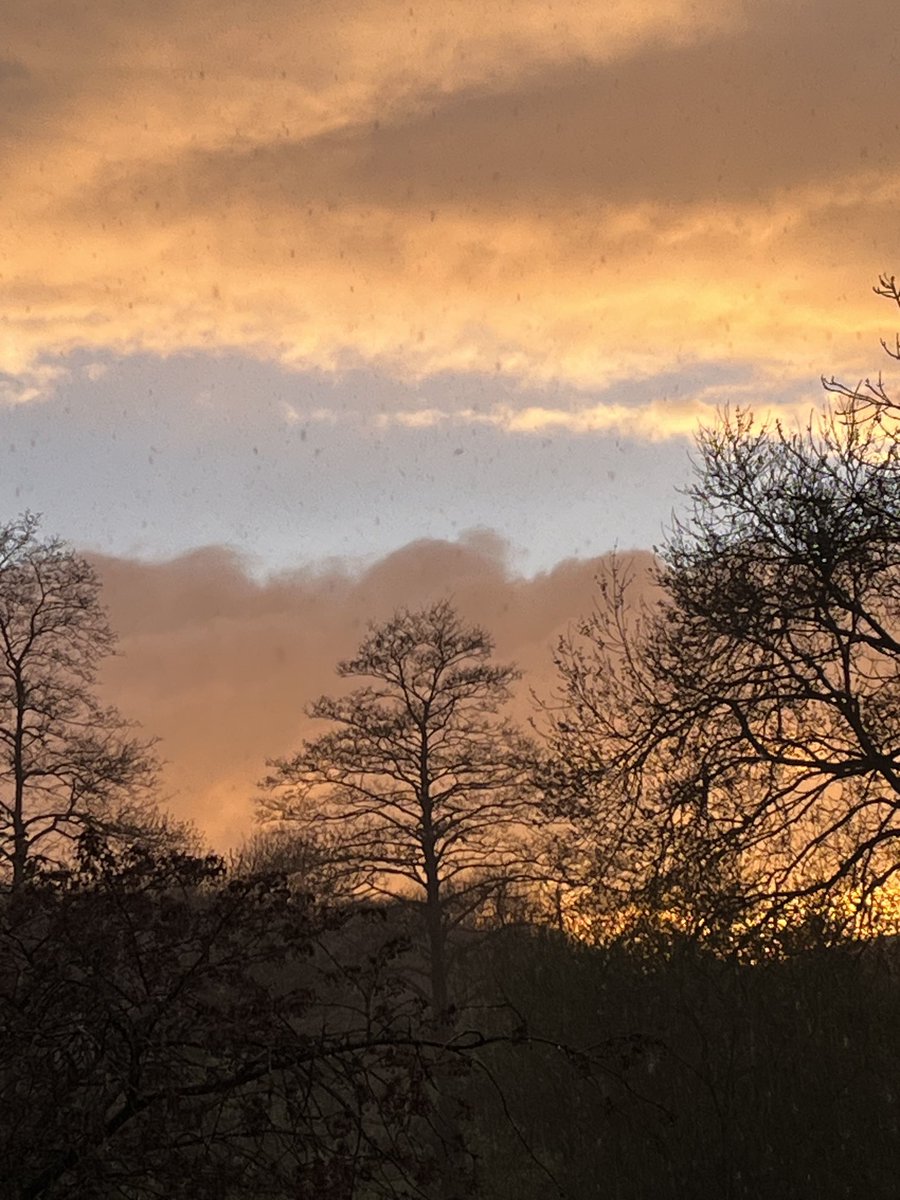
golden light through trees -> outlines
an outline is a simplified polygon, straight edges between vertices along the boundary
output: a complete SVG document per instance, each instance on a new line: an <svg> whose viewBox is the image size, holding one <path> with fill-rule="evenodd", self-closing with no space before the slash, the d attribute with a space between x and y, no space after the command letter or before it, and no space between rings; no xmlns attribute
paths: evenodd
<svg viewBox="0 0 900 1200"><path fill-rule="evenodd" d="M626 574L615 568L602 577L598 607L558 651L562 704L552 720L549 791L558 812L594 839L588 873L597 896L642 922L667 924L705 940L797 934L808 923L834 930L894 931L900 831L900 728L898 724L900 443L897 436L897 400L879 375L858 385L826 384L838 397L803 429L755 422L750 412L727 414L699 434L690 503L660 549L657 602L641 611L630 606ZM895 277L882 277L875 291L900 305Z"/></svg>

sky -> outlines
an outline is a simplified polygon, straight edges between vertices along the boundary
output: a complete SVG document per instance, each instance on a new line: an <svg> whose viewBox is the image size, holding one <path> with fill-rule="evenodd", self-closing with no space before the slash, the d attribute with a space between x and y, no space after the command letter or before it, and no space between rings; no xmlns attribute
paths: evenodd
<svg viewBox="0 0 900 1200"><path fill-rule="evenodd" d="M384 611L407 601L397 556L431 562L430 590L454 592L475 560L496 594L555 585L543 638L589 604L591 572L612 547L646 549L659 542L690 474L691 433L725 404L802 421L820 398L822 373L853 381L880 368L879 337L892 338L896 316L870 291L879 274L897 269L900 186L899 34L892 0L428 0L80 0L4 0L0 22L0 504L9 517L26 508L102 565L113 613L134 656L109 675L119 696L166 735L173 803L222 831L237 829L257 758L287 750L259 734L241 766L207 786L227 684L202 719L196 712L213 653L172 676L167 704L159 704L143 641L155 628L134 581L162 596L209 596L188 624L200 646L224 620L236 646L274 596L320 596L322 579L359 600L372 578L396 581L377 601ZM350 654L362 610L331 626L326 601L306 615L324 657ZM255 598L243 617L219 615L210 578ZM297 686L298 712L314 691Z"/></svg>
<svg viewBox="0 0 900 1200"><path fill-rule="evenodd" d="M527 728L536 716L531 690L552 704L555 685L551 649L578 616L590 612L602 559L568 559L549 571L526 578L513 569L505 541L483 531L452 542L428 538L408 544L361 570L342 564L306 568L260 580L250 575L238 554L211 546L166 562L97 557L93 560L103 580L111 621L119 634L119 654L107 662L103 681L107 698L160 739L158 750L165 763L164 798L175 815L192 820L220 852L238 845L253 828L254 802L267 758L290 757L306 737L322 733L321 724L304 717L304 706L319 695L340 689L333 670L338 659L352 657L370 622L387 621L399 605L416 610L447 594L466 623L479 624L496 638L496 662L517 664L523 676L508 714ZM650 554L627 555L634 595L648 594Z"/></svg>

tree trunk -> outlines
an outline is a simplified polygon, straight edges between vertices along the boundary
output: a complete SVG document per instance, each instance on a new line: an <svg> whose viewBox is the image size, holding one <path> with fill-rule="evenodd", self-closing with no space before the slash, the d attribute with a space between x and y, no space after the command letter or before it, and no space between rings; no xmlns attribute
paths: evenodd
<svg viewBox="0 0 900 1200"><path fill-rule="evenodd" d="M15 891L24 885L27 871L28 839L24 813L25 790L24 737L24 721L26 700L24 687L21 677L17 675L16 684L16 719L13 744L13 765L14 789L12 821L13 825L12 886Z"/></svg>
<svg viewBox="0 0 900 1200"><path fill-rule="evenodd" d="M449 1022L449 999L446 957L446 934L444 928L438 881L429 878L425 910L425 921L428 946L431 993L431 1005L434 1022L439 1029L443 1029Z"/></svg>

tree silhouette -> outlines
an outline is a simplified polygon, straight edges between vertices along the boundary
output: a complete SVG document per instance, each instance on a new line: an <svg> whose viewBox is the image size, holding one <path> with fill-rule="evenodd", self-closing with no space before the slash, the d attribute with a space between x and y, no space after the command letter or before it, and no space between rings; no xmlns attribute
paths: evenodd
<svg viewBox="0 0 900 1200"><path fill-rule="evenodd" d="M373 914L330 910L271 880L229 879L220 860L140 844L114 850L93 832L80 838L72 867L52 878L41 876L0 898L0 1152L4 1167L3 1195L23 1200L120 1195L149 1200L162 1195L237 1200L304 1195L338 1200L353 1196L403 1200L432 1193L440 1161L426 1134L434 1121L428 1079L447 1059L458 1065L491 1039L468 1033L450 1047L418 1033L422 1002L397 978L395 941Z"/></svg>
<svg viewBox="0 0 900 1200"><path fill-rule="evenodd" d="M493 642L483 629L464 624L447 600L420 611L401 611L381 626L371 626L356 655L337 666L339 677L372 681L345 696L319 698L309 709L310 715L332 722L332 730L304 744L294 757L273 762L262 814L331 833L338 844L337 854L348 871L358 873L361 891L413 905L423 917L430 962L430 998L435 1015L442 1021L449 1010L447 933L476 910L499 884L524 870L527 827L535 815L529 768L531 744L507 721L496 716L518 674L513 666L492 664Z"/></svg>
<svg viewBox="0 0 900 1200"><path fill-rule="evenodd" d="M838 923L873 917L900 865L896 847L900 844L900 439L897 435L898 408L880 379L852 388L826 383L839 396L804 428L791 430L779 422L757 425L749 412L722 415L716 427L700 431L690 505L664 544L656 578L661 598L637 616L628 606L627 572L613 568L597 611L559 652L564 706L551 720L555 754L547 785L557 811L595 833L592 862L607 888L633 914L650 908L702 933L748 928L767 918L782 930L786 919ZM900 303L893 280L881 280L878 290Z"/></svg>
<svg viewBox="0 0 900 1200"><path fill-rule="evenodd" d="M17 888L39 867L62 862L73 840L89 825L111 834L116 828L127 835L159 819L148 799L156 768L148 744L133 737L117 711L101 706L91 693L100 661L112 651L115 640L99 598L99 582L91 566L57 539L41 539L36 518L28 514L0 528L0 869Z"/></svg>

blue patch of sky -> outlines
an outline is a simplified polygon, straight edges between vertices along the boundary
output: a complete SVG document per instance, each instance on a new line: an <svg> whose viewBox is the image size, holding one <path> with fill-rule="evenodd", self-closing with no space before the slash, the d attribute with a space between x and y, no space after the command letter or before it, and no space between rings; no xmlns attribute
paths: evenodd
<svg viewBox="0 0 900 1200"><path fill-rule="evenodd" d="M0 503L7 516L27 508L44 514L46 528L89 550L161 559L207 544L228 544L248 556L253 570L264 573L336 558L371 560L420 537L455 539L468 528L491 527L511 544L511 566L529 575L562 559L657 543L689 473L686 438L652 443L616 432L572 433L557 428L525 435L458 418L425 429L378 423L378 415L433 407L447 413L533 405L566 409L610 401L627 405L742 381L748 372L734 367L695 368L622 384L595 394L558 385L528 389L503 376L444 375L407 385L374 371L355 370L339 376L290 369L238 355L116 356L76 353L52 361L66 370L47 399L7 408L2 414Z"/></svg>

